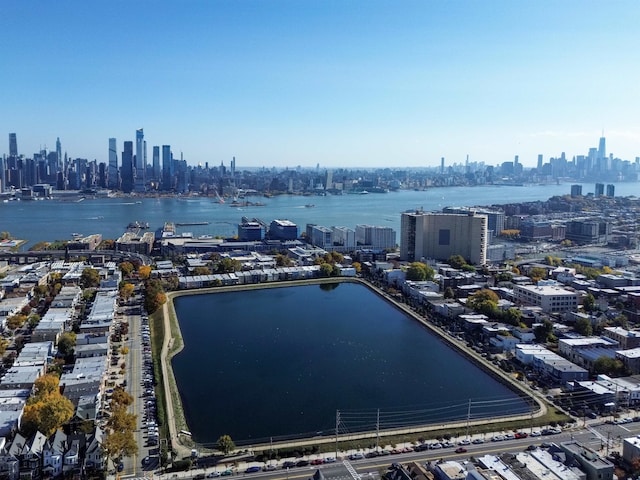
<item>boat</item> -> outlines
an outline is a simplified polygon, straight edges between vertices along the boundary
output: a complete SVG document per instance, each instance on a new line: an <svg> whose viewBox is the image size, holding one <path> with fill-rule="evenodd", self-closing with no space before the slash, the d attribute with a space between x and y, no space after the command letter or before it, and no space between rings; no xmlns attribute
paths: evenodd
<svg viewBox="0 0 640 480"><path fill-rule="evenodd" d="M176 222L175 225L178 226L201 226L208 225L211 223L207 221L202 221L200 222Z"/></svg>
<svg viewBox="0 0 640 480"><path fill-rule="evenodd" d="M312 208L316 206L313 204L307 204L306 203L305 208Z"/></svg>
<svg viewBox="0 0 640 480"><path fill-rule="evenodd" d="M359 192L362 196L363 195L370 193L366 190L361 190L363 191Z"/></svg>
<svg viewBox="0 0 640 480"><path fill-rule="evenodd" d="M214 237L211 235L204 234L206 235L201 235L197 237L200 240L204 240L211 239Z"/></svg>
<svg viewBox="0 0 640 480"><path fill-rule="evenodd" d="M72 233L71 235L74 240L76 240L83 237L84 236L80 233Z"/></svg>
<svg viewBox="0 0 640 480"><path fill-rule="evenodd" d="M129 229L148 229L149 227L149 223L147 222L142 222L136 221L134 222L130 222L127 227Z"/></svg>

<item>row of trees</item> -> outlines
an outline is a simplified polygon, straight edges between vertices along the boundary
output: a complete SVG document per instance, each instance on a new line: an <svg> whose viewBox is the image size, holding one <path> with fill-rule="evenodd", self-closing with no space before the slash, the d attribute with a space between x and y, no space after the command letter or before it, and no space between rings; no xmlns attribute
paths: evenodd
<svg viewBox="0 0 640 480"><path fill-rule="evenodd" d="M138 446L134 436L137 416L128 412L128 407L133 401L133 397L120 387L116 387L113 392L110 402L111 415L106 423L106 437L103 443L103 447L107 455L115 462L125 456L132 456L138 452Z"/></svg>
<svg viewBox="0 0 640 480"><path fill-rule="evenodd" d="M467 302L467 306L478 312L482 313L493 319L499 320L518 327L521 323L522 314L519 309L513 307L503 310L498 307L499 299L498 295L490 289L481 289L468 297Z"/></svg>

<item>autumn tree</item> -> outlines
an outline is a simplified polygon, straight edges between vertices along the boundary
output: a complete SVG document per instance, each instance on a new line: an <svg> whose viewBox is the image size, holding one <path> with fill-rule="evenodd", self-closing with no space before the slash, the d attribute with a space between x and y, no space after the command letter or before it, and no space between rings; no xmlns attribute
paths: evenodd
<svg viewBox="0 0 640 480"><path fill-rule="evenodd" d="M134 285L130 283L126 282L122 282L122 283L119 290L119 295L125 300L127 300L132 296L135 289Z"/></svg>
<svg viewBox="0 0 640 480"><path fill-rule="evenodd" d="M119 267L123 275L127 277L129 276L133 273L134 269L134 265L130 262L129 261L125 261L120 263Z"/></svg>
<svg viewBox="0 0 640 480"><path fill-rule="evenodd" d="M546 279L547 275L547 271L545 268L539 267L533 267L529 272L529 276L535 284L536 283L542 279Z"/></svg>
<svg viewBox="0 0 640 480"><path fill-rule="evenodd" d="M362 266L360 262L354 262L353 261L352 266L355 270L357 274L360 274L362 270Z"/></svg>
<svg viewBox="0 0 640 480"><path fill-rule="evenodd" d="M127 407L133 403L133 397L121 387L115 387L111 397L111 403L112 407L115 406L122 406Z"/></svg>
<svg viewBox="0 0 640 480"><path fill-rule="evenodd" d="M22 327L25 323L27 319L27 316L23 314L18 314L11 316L6 319L6 327L10 329L11 330L15 330Z"/></svg>
<svg viewBox="0 0 640 480"><path fill-rule="evenodd" d="M68 399L60 394L59 385L59 376L51 374L47 374L38 378L34 384L34 392L25 405L22 421L22 429L27 435L31 435L37 431L39 431L48 437L72 418L74 411L73 403Z"/></svg>
<svg viewBox="0 0 640 480"><path fill-rule="evenodd" d="M218 449L225 455L227 455L235 449L236 447L232 439L229 435L223 435L218 438L216 445Z"/></svg>
<svg viewBox="0 0 640 480"><path fill-rule="evenodd" d="M414 262L409 265L407 270L406 275L407 280L419 281L432 280L435 274L434 270L428 265L422 262Z"/></svg>
<svg viewBox="0 0 640 480"><path fill-rule="evenodd" d="M160 281L156 279L151 279L145 282L144 295L144 306L148 313L153 313L166 302L166 295Z"/></svg>
<svg viewBox="0 0 640 480"><path fill-rule="evenodd" d="M103 443L103 448L106 453L114 462L125 456L132 456L138 452L138 446L134 437L134 433L136 426L136 415L127 412L127 406L113 402L112 396L111 409L111 414L105 426L106 434Z"/></svg>
<svg viewBox="0 0 640 480"><path fill-rule="evenodd" d="M145 280L149 278L150 278L151 270L151 266L147 265L141 265L138 269L138 274L140 278L140 279Z"/></svg>

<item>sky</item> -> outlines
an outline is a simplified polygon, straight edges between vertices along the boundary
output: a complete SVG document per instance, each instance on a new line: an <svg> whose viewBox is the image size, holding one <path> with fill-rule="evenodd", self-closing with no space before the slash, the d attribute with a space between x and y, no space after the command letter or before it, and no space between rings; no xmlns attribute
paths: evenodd
<svg viewBox="0 0 640 480"><path fill-rule="evenodd" d="M586 155L604 132L608 154L633 161L640 153L640 3L636 0L407 1L397 0L112 0L98 1L3 0L0 4L0 92L0 130L5 132L0 154L8 153L8 133L17 133L19 153L29 156L43 148L54 149L57 136L68 156L108 161L108 137L116 137L119 153L125 140L134 140L136 128L144 128L150 162L152 145L169 144L176 159L182 154L189 164L227 165L235 155L238 167L415 167L439 165L443 156L447 165L468 160L495 165L518 156L524 166L536 166L538 153L548 157Z"/></svg>

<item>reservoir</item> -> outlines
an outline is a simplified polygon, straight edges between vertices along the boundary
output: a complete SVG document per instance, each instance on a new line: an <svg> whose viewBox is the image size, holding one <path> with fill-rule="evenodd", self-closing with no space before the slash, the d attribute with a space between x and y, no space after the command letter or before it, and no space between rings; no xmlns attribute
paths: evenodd
<svg viewBox="0 0 640 480"><path fill-rule="evenodd" d="M529 411L527 404L510 389L487 374L421 325L364 286L354 283L337 283L186 296L175 298L175 307L185 346L172 362L189 429L198 443L214 443L220 435L227 434L240 444L319 434L333 435L336 427L336 412L340 410L339 433L373 430L379 418L381 429L451 421Z"/></svg>

